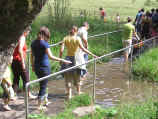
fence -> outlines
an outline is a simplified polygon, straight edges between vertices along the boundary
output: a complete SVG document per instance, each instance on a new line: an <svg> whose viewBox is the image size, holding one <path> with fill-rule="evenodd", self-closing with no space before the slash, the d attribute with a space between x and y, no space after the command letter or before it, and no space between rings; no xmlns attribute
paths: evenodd
<svg viewBox="0 0 158 119"><path fill-rule="evenodd" d="M78 16L83 17L89 17L96 18L100 18L100 13L99 8L97 11L96 8L93 8L89 10L87 9L73 8L71 8L71 12L73 17L80 17ZM107 13L106 19L113 20L111 21L116 21L116 15L114 12L113 14L109 14ZM120 18L122 22L124 21L128 21L126 20L128 16L129 15L121 15ZM133 15L132 18L134 19Z"/></svg>
<svg viewBox="0 0 158 119"><path fill-rule="evenodd" d="M36 79L38 80L31 81L26 84L26 88L25 91L26 89L25 98L25 107L26 115L26 119L28 119L29 110L27 109L29 108L28 101L28 87L33 84L47 79L51 77L53 77L65 72L70 70L73 69L74 69L80 66L94 62L94 65L93 78L94 76L93 81L93 100L95 103L95 92L96 76L96 62L106 57L111 56L117 53L122 52L130 48L132 48L133 50L134 45L133 45L125 48L119 49L121 50L114 51L110 53L106 54L94 59L92 59L86 62L86 63L71 67L67 69L57 72L54 73L42 78ZM158 38L158 36L154 37L153 37L142 42L145 44L145 43L153 40L154 41ZM98 35L92 36L88 37L91 38L102 36L109 34L107 33ZM133 57L131 52L131 66L132 64L132 57ZM153 45L154 47L156 42L153 42ZM139 45L141 43L139 43L135 44L135 45ZM115 33L116 31L112 32L109 33ZM55 44L54 46L56 46ZM59 43L60 45L60 42Z"/></svg>

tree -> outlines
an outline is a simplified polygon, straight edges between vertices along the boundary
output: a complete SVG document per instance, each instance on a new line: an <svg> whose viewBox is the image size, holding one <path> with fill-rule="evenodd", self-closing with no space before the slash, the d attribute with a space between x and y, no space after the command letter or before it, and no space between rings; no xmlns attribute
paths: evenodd
<svg viewBox="0 0 158 119"><path fill-rule="evenodd" d="M7 65L8 65L8 61L10 58L16 45L18 39L21 34L26 27L30 25L37 14L39 13L46 2L48 0L0 0L0 9L1 7L0 14L0 79L5 70Z"/></svg>

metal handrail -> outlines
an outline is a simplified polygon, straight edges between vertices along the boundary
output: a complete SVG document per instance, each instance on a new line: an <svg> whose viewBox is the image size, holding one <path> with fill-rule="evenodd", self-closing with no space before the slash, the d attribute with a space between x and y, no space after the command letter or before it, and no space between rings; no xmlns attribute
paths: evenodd
<svg viewBox="0 0 158 119"><path fill-rule="evenodd" d="M90 38L99 37L100 36L104 36L109 34L116 33L121 31L123 30L115 30L117 31L107 32L100 34L92 35L88 36L88 41L89 39ZM61 41L58 42L54 44L50 44L50 47L53 47L61 44L63 42ZM27 52L30 52L30 50L27 50Z"/></svg>
<svg viewBox="0 0 158 119"><path fill-rule="evenodd" d="M94 91L95 86L96 72L96 61L108 56L110 56L117 53L124 51L130 48L132 48L136 45L142 44L141 43L137 43L137 44L132 45L125 48L120 49L107 54L101 56L97 58L92 58L94 59L89 60L85 63L71 67L58 72L56 72L47 76L40 78L36 80L31 81L27 83L26 82L25 93L26 91L25 96L25 107L26 111L25 109L26 115L26 119L28 119L28 88L31 84L39 82L49 78L60 74L70 70L74 69L78 67L89 63L94 62L94 76L95 78L93 82L94 83L93 86L94 86L93 89L93 93L95 93L95 89ZM148 41L153 40L157 38L158 38L158 36L154 36L156 37L153 37L144 41L141 42L143 43L148 42ZM93 94L93 98L95 101L95 94Z"/></svg>
<svg viewBox="0 0 158 119"><path fill-rule="evenodd" d="M90 38L91 38L103 36L114 33L121 32L123 30L115 30L117 31L108 32L101 34L94 35L87 37Z"/></svg>
<svg viewBox="0 0 158 119"><path fill-rule="evenodd" d="M123 30L119 29L121 30L116 30L111 32L107 32L100 34L92 35L88 36L88 41L89 39L89 38L93 38L103 36L110 34L117 33L117 32L121 32ZM28 70L29 74L29 79L30 77L30 55L28 55L28 66L29 72ZM59 41L58 43L52 44L51 43L50 47L54 47L59 45L64 41ZM27 50L27 53L30 53L30 50Z"/></svg>

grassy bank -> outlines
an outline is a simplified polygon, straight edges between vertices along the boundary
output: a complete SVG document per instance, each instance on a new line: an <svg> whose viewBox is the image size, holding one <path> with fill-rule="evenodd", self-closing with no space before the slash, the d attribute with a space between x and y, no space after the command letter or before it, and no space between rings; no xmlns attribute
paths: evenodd
<svg viewBox="0 0 158 119"><path fill-rule="evenodd" d="M153 48L155 49L151 49L147 52L142 55L137 59L136 60L133 65L133 72L137 78L138 79L145 80L154 81L158 81L158 58L157 51L158 53L158 48Z"/></svg>
<svg viewBox="0 0 158 119"><path fill-rule="evenodd" d="M108 109L102 108L98 106L97 105L96 110L94 113L77 118L72 112L75 108L83 106L88 106L92 104L91 100L93 99L87 95L82 95L74 98L65 104L65 111L58 114L57 116L53 117L49 117L43 114L37 115L36 114L30 115L30 118L33 119L77 119L75 118L80 119L156 119L157 117L157 113L158 109L157 105L158 103L154 103L153 100L149 100L145 102L142 102L138 104L123 104L115 107L109 108Z"/></svg>

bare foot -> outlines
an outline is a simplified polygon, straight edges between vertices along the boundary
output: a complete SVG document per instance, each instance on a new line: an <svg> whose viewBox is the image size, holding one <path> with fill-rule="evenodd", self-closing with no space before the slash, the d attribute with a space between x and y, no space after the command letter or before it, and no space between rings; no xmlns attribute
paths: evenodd
<svg viewBox="0 0 158 119"><path fill-rule="evenodd" d="M3 107L5 111L11 111L12 110L8 105L4 105Z"/></svg>

